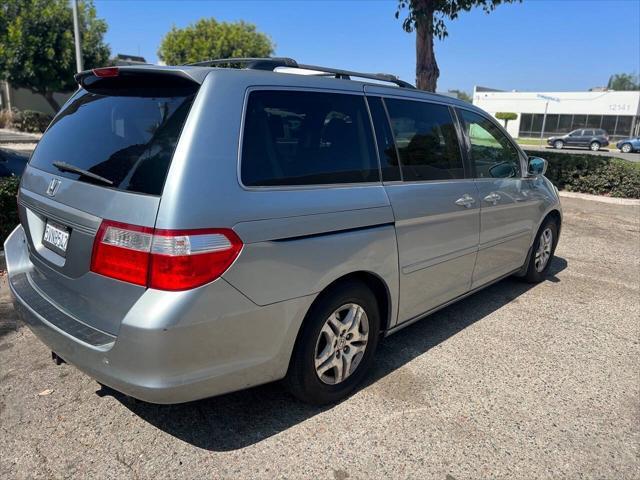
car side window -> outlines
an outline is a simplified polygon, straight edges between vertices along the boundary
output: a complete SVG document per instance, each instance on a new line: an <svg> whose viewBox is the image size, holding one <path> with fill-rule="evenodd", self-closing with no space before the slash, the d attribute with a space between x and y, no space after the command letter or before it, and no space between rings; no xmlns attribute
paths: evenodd
<svg viewBox="0 0 640 480"><path fill-rule="evenodd" d="M498 127L488 119L482 116L466 110L460 110L461 117L466 135L469 141L469 147L470 159L474 166L476 178L512 178L521 176L520 156L514 145Z"/></svg>
<svg viewBox="0 0 640 480"><path fill-rule="evenodd" d="M381 97L368 97L368 102L374 126L382 171L382 177L384 181L396 181L401 179L399 162L396 148L386 111L382 101Z"/></svg>
<svg viewBox="0 0 640 480"><path fill-rule="evenodd" d="M248 186L278 186L374 182L380 179L378 164L369 116L363 96L357 95L300 91L261 90L250 92L246 110L242 147L241 170L241 181Z"/></svg>
<svg viewBox="0 0 640 480"><path fill-rule="evenodd" d="M415 101L384 98L387 108L399 156L404 181L416 181L458 179L464 178L464 168L458 141L456 129L448 106Z"/></svg>
<svg viewBox="0 0 640 480"><path fill-rule="evenodd" d="M577 137L582 136L582 130L575 130L568 135L572 137Z"/></svg>

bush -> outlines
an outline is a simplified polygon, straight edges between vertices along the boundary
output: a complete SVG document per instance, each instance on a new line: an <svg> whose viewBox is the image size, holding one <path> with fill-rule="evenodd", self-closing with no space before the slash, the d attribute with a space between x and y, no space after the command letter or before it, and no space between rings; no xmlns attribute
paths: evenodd
<svg viewBox="0 0 640 480"><path fill-rule="evenodd" d="M626 198L640 198L640 163L635 163L608 156L594 155L583 153L572 154L549 151L542 152L538 151L526 151L527 155L544 157L549 163L546 175L557 188L577 192Z"/></svg>
<svg viewBox="0 0 640 480"><path fill-rule="evenodd" d="M14 111L11 126L16 129L24 132L37 133L41 133L45 131L52 119L51 115L42 112L31 110L25 110L21 111Z"/></svg>
<svg viewBox="0 0 640 480"><path fill-rule="evenodd" d="M19 222L17 208L17 203L16 198L18 190L19 181L19 177L8 177L0 178L0 249L6 238Z"/></svg>

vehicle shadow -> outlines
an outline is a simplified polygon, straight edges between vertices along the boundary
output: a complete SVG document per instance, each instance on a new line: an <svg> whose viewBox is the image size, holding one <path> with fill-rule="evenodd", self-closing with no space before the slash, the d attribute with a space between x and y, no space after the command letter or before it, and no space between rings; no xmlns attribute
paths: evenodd
<svg viewBox="0 0 640 480"><path fill-rule="evenodd" d="M178 405L155 405L135 400L105 387L98 391L98 395L112 395L133 413L165 432L197 447L213 451L229 451L246 447L279 433L334 406L314 407L300 402L284 391L280 385L275 383L217 397ZM382 378L515 299L536 286L511 278L507 278L416 323L383 340L376 355L376 365L365 384L371 384ZM566 268L567 262L563 258L555 257L551 266L549 281L558 282L557 274Z"/></svg>

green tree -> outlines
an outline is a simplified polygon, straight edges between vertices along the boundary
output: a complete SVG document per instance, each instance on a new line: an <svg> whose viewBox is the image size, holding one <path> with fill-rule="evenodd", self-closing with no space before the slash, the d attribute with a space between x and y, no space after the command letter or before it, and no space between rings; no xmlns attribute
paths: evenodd
<svg viewBox="0 0 640 480"><path fill-rule="evenodd" d="M461 100L465 101L469 103L472 103L472 97L467 92L457 89L451 89L447 92L456 95L457 98Z"/></svg>
<svg viewBox="0 0 640 480"><path fill-rule="evenodd" d="M445 20L455 20L460 12L469 11L475 7L481 7L487 13L491 12L502 3L514 3L519 2L523 0L398 0L398 7L395 15L398 19L402 10L408 9L408 14L403 22L404 31L411 32L415 30L416 34L416 87L425 90L435 92L438 77L440 72L436 61L434 47L434 37L442 40L448 36Z"/></svg>
<svg viewBox="0 0 640 480"><path fill-rule="evenodd" d="M640 75L628 74L623 73L619 74L615 74L610 76L609 81L607 87L612 90L623 91L640 90Z"/></svg>
<svg viewBox="0 0 640 480"><path fill-rule="evenodd" d="M266 57L272 54L274 50L274 45L272 41L267 35L257 31L256 26L242 21L233 23L219 22L212 18L201 19L195 23L181 29L174 26L162 39L158 52L159 58L169 65L177 65L218 58L249 57Z"/></svg>
<svg viewBox="0 0 640 480"><path fill-rule="evenodd" d="M504 126L506 130L508 122L508 121L512 120L516 120L518 117L517 113L511 112L498 112L495 114L495 118L499 119L504 121Z"/></svg>
<svg viewBox="0 0 640 480"><path fill-rule="evenodd" d="M76 72L72 11L68 0L2 0L0 7L0 77L9 81L13 86L26 88L34 93L42 95L56 112L61 107L53 96L54 92L72 91L77 85L73 77ZM107 27L106 21L96 18L96 10L91 0L87 0L79 3L79 11L83 64L87 69L105 65L109 61L110 50L103 40Z"/></svg>

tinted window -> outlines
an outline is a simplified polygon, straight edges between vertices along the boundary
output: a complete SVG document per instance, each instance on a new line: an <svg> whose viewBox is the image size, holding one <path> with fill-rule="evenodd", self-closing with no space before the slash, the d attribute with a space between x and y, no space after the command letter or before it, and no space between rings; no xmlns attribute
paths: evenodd
<svg viewBox="0 0 640 480"><path fill-rule="evenodd" d="M397 147L400 157L403 179L407 181L453 179L464 178L464 170L457 137L457 133L449 110L446 106L415 101L391 99L385 99Z"/></svg>
<svg viewBox="0 0 640 480"><path fill-rule="evenodd" d="M494 123L479 115L465 110L460 110L466 133L469 139L470 147L470 156L475 168L475 174L477 178L500 178L519 177L521 171L518 151L512 143Z"/></svg>
<svg viewBox="0 0 640 480"><path fill-rule="evenodd" d="M559 117L558 128L558 133L564 133L569 132L572 126L572 115L560 115Z"/></svg>
<svg viewBox="0 0 640 480"><path fill-rule="evenodd" d="M157 195L161 193L174 150L193 99L193 95L176 96L164 93L168 96L146 96L106 95L81 91L53 122L39 143L31 159L30 165L49 172L87 182L96 182L90 178L67 172L61 172L51 163L65 162L99 175L113 182L113 187L124 190Z"/></svg>
<svg viewBox="0 0 640 480"><path fill-rule="evenodd" d="M583 135L583 131L581 130L574 130L568 135L575 137L581 136Z"/></svg>
<svg viewBox="0 0 640 480"><path fill-rule="evenodd" d="M599 128L601 125L602 119L602 115L588 115L587 121L587 125L585 126L592 128Z"/></svg>
<svg viewBox="0 0 640 480"><path fill-rule="evenodd" d="M574 115L573 118L573 128L582 128L586 127L586 115Z"/></svg>
<svg viewBox="0 0 640 480"><path fill-rule="evenodd" d="M248 186L264 186L369 182L379 181L379 172L369 118L363 96L354 95L292 91L255 91L250 94L247 107L242 149L241 176L243 183Z"/></svg>
<svg viewBox="0 0 640 480"><path fill-rule="evenodd" d="M554 134L557 130L558 123L559 119L559 115L553 114L548 114L545 122L544 133L547 134Z"/></svg>
<svg viewBox="0 0 640 480"><path fill-rule="evenodd" d="M400 180L400 169L398 161L396 148L385 108L380 97L368 97L369 106L372 116L381 165L383 180L388 181Z"/></svg>

